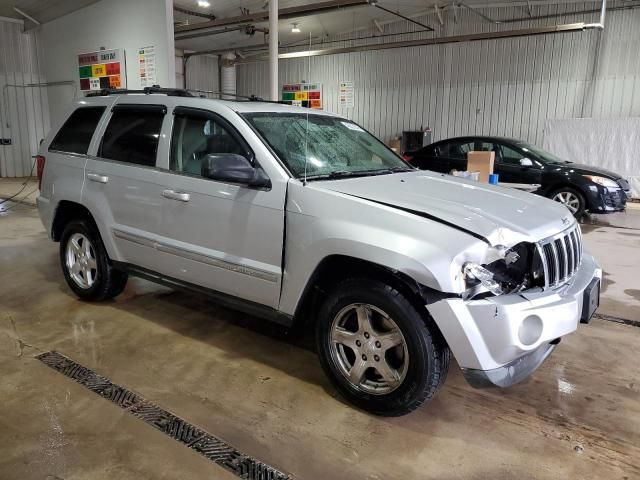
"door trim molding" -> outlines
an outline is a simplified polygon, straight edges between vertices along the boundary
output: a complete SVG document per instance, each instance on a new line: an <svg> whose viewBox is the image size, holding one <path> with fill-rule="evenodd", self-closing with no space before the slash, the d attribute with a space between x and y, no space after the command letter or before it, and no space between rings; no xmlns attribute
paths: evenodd
<svg viewBox="0 0 640 480"><path fill-rule="evenodd" d="M294 317L274 308L238 297L197 285L167 276L155 271L124 262L114 261L114 266L118 269L126 272L131 275L151 281L174 289L203 294L213 299L218 303L223 306L265 319L276 323L286 327L291 327L294 322Z"/></svg>
<svg viewBox="0 0 640 480"><path fill-rule="evenodd" d="M269 271L255 268L234 262L224 260L187 249L152 240L146 237L117 229L111 228L115 237L128 241L166 253L178 256L183 258L237 273L245 275L272 283L278 283L279 275Z"/></svg>

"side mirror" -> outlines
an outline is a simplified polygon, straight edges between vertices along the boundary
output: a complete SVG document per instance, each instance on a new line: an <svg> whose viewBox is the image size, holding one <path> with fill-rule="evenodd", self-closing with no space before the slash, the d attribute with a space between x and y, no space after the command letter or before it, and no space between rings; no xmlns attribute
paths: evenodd
<svg viewBox="0 0 640 480"><path fill-rule="evenodd" d="M532 167L533 165L533 163L531 159L527 158L523 158L521 159L520 160L520 165L523 167Z"/></svg>
<svg viewBox="0 0 640 480"><path fill-rule="evenodd" d="M202 163L201 172L202 177L226 182L239 184L257 188L269 188L271 184L270 180L261 168L256 168L244 157L238 154L226 153L220 154L208 154L204 159Z"/></svg>

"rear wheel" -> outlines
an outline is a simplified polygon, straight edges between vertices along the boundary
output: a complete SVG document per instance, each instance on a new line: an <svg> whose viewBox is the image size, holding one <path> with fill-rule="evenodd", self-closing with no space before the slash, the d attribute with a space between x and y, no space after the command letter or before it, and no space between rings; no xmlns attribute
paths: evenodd
<svg viewBox="0 0 640 480"><path fill-rule="evenodd" d="M551 193L550 198L566 206L576 218L581 218L585 212L585 197L578 191L569 187L563 187Z"/></svg>
<svg viewBox="0 0 640 480"><path fill-rule="evenodd" d="M83 299L98 301L113 298L124 290L128 277L126 273L117 270L113 267L97 230L93 224L85 220L77 220L69 223L65 228L62 234L60 244L60 257L62 269L67 283L77 296Z"/></svg>
<svg viewBox="0 0 640 480"><path fill-rule="evenodd" d="M424 311L424 317L401 292L379 281L364 279L352 279L341 283L328 296L321 309L316 328L317 344L322 366L338 390L350 401L363 409L379 415L394 416L406 414L419 406L435 394L446 375L450 354L439 333Z"/></svg>

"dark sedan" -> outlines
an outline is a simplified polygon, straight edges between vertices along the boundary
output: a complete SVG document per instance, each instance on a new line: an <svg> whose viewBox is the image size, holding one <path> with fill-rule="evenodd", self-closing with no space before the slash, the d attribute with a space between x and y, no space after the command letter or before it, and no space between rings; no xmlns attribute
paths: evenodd
<svg viewBox="0 0 640 480"><path fill-rule="evenodd" d="M467 170L467 152L472 151L495 151L494 172L499 174L499 181L505 183L539 184L542 186L535 193L548 197L564 204L576 217L580 217L586 211L593 213L606 213L624 210L629 192L629 183L618 174L604 169L565 161L535 146L519 140L495 137L461 137L440 141L404 155L405 160L419 168L448 174L453 170Z"/></svg>

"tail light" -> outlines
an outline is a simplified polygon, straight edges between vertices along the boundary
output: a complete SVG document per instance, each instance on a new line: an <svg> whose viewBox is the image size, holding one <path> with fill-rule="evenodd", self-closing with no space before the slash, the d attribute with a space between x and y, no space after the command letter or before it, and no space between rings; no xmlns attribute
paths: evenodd
<svg viewBox="0 0 640 480"><path fill-rule="evenodd" d="M38 188L40 191L41 187L42 180L45 164L45 157L41 155L37 155L35 156L36 162L36 170L38 181Z"/></svg>
<svg viewBox="0 0 640 480"><path fill-rule="evenodd" d="M413 157L407 154L403 154L402 157L405 161L411 163L411 162L413 159Z"/></svg>

